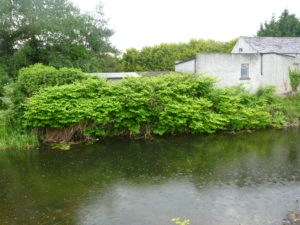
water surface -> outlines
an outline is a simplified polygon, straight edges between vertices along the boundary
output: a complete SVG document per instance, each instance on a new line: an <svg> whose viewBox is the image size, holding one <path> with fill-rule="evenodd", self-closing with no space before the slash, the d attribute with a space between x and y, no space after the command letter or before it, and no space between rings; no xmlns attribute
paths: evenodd
<svg viewBox="0 0 300 225"><path fill-rule="evenodd" d="M290 130L269 130L250 133L225 134L191 137L170 137L147 140L131 141L124 139L109 139L94 145L76 145L69 151L57 151L46 149L27 151L9 151L0 153L0 225L38 225L43 224L74 225L169 225L174 224L170 220L175 217L190 219L192 225L240 225L279 225L286 212L295 208L295 199L300 196L300 130L292 129Z"/></svg>

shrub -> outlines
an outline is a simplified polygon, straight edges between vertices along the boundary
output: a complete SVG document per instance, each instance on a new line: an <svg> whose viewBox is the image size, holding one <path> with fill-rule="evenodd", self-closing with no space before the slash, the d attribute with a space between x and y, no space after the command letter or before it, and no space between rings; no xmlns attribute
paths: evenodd
<svg viewBox="0 0 300 225"><path fill-rule="evenodd" d="M4 88L8 83L9 82L9 78L7 74L3 68L1 66L0 68L0 109L2 109L6 107L4 100L3 102L4 92Z"/></svg>
<svg viewBox="0 0 300 225"><path fill-rule="evenodd" d="M274 99L279 99L271 92L270 87L262 88L256 95L252 94L247 91L242 87L238 86L239 87L233 87L221 89L217 89L211 94L210 98L213 102L214 106L214 110L221 114L223 118L227 120L226 129L232 130L251 129L259 129L267 127L281 127L285 122L285 118L282 114L282 105Z"/></svg>
<svg viewBox="0 0 300 225"><path fill-rule="evenodd" d="M16 126L23 124L24 104L27 100L27 98L32 96L36 93L41 89L48 87L57 86L66 84L70 84L76 81L80 81L84 80L88 78L83 72L77 69L69 68L65 68L57 69L53 67L47 66L40 64L36 64L22 69L19 72L16 82L9 85L9 90L5 97L7 101L11 103L10 105L11 115Z"/></svg>
<svg viewBox="0 0 300 225"><path fill-rule="evenodd" d="M211 133L221 130L257 129L268 127L280 127L286 121L279 104L272 95L270 91L263 91L257 95L251 94L240 87L221 89L214 87L214 79L200 75L180 74L172 74L158 77L129 78L113 85L108 85L106 81L101 79L88 79L82 82L73 84L47 88L30 98L26 108L25 118L27 127L52 128L62 128L74 127L78 124L84 123L84 133L95 135L139 135L189 133Z"/></svg>
<svg viewBox="0 0 300 225"><path fill-rule="evenodd" d="M26 96L31 96L40 89L46 87L57 86L65 84L70 84L75 81L82 80L86 79L87 77L81 70L77 69L69 68L65 68L57 69L53 67L49 66L45 66L41 64L37 64L21 69L18 76L17 83L19 87L21 92Z"/></svg>
<svg viewBox="0 0 300 225"><path fill-rule="evenodd" d="M300 124L300 93L296 93L295 95L291 96L289 96L281 100L282 101L282 105L284 105L284 106L282 110L287 118L288 125L293 126L299 126Z"/></svg>
<svg viewBox="0 0 300 225"><path fill-rule="evenodd" d="M300 84L300 72L291 70L289 70L289 75L291 83L292 89L293 91L297 91L297 89Z"/></svg>

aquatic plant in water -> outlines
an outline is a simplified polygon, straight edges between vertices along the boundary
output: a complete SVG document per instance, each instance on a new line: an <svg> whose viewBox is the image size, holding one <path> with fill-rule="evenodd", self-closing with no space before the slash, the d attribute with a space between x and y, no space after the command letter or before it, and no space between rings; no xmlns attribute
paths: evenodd
<svg viewBox="0 0 300 225"><path fill-rule="evenodd" d="M186 225L191 224L189 222L191 221L189 220L180 221L180 218L174 218L170 221L174 222L179 225Z"/></svg>

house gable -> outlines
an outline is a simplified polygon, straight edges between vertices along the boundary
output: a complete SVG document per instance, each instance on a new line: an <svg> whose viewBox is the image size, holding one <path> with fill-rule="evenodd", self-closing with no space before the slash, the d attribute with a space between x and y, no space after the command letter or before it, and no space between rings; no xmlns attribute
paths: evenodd
<svg viewBox="0 0 300 225"><path fill-rule="evenodd" d="M258 51L254 48L242 37L240 37L233 49L231 53L258 53Z"/></svg>
<svg viewBox="0 0 300 225"><path fill-rule="evenodd" d="M192 58L192 59L185 60L183 61L175 62L175 71L178 72L182 72L195 73L196 71L196 58Z"/></svg>

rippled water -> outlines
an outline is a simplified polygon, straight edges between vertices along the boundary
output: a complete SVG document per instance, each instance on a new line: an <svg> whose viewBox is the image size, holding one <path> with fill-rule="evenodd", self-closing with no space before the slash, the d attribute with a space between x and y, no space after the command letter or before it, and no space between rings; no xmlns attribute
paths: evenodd
<svg viewBox="0 0 300 225"><path fill-rule="evenodd" d="M131 141L124 139L110 139L96 145L76 145L69 151L57 151L46 149L27 151L9 151L0 153L0 225L7 225L32 225L47 224L70 225L172 225L171 218L178 217L191 220L191 225L274 225L279 225L288 210L296 209L295 199L300 196L300 130L272 130L235 134L223 134L193 137L174 137L160 138L150 141Z"/></svg>

